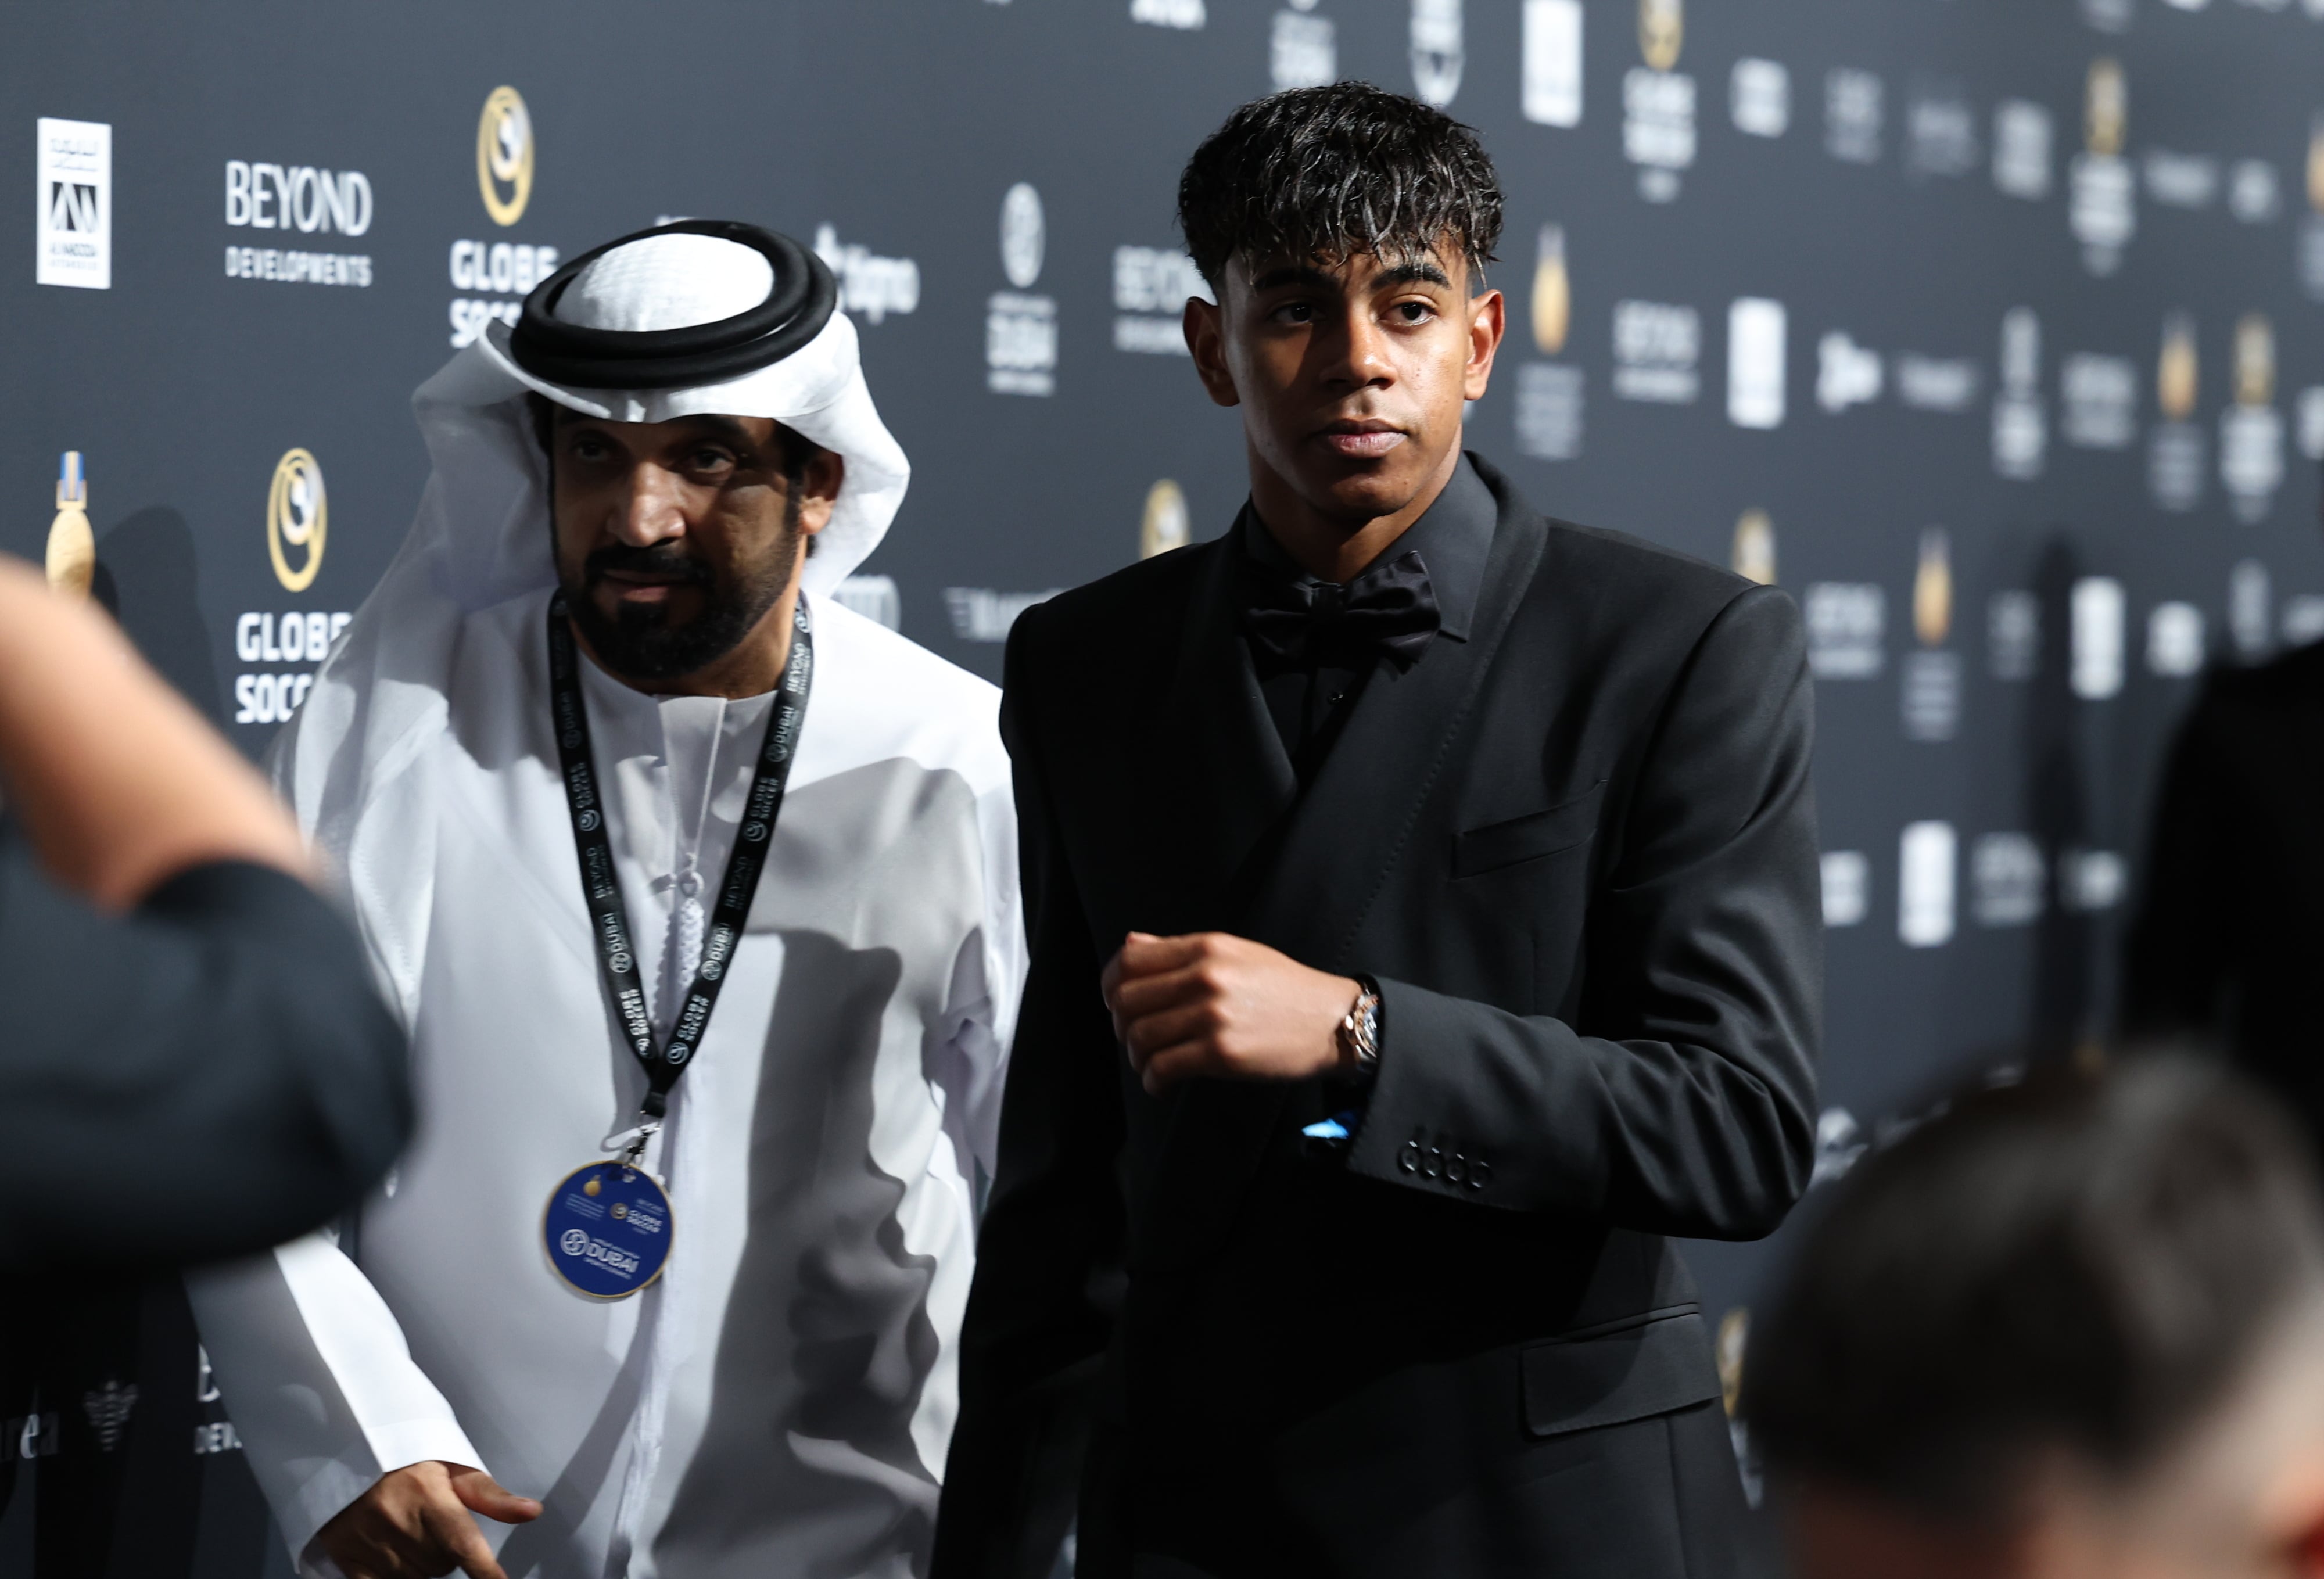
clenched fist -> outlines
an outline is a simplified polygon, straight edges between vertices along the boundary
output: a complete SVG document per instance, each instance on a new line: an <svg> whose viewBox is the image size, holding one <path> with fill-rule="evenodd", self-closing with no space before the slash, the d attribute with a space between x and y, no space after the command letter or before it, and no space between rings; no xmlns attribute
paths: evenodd
<svg viewBox="0 0 2324 1579"><path fill-rule="evenodd" d="M1157 1093L1188 1076L1293 1081L1351 1063L1338 1034L1339 1025L1363 990L1356 980L1315 971L1264 945L1219 932L1165 937L1132 932L1102 972L1102 989L1117 1032L1148 1093Z"/></svg>

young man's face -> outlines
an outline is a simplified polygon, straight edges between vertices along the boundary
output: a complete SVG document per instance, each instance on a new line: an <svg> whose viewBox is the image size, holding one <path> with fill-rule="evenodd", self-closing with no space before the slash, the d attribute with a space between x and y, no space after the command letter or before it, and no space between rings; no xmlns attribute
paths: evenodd
<svg viewBox="0 0 2324 1579"><path fill-rule="evenodd" d="M1413 259L1359 254L1342 261L1234 258L1228 266L1219 305L1189 301L1185 326L1199 372L1215 402L1240 407L1252 456L1318 513L1355 523L1399 512L1447 473L1460 441L1464 403L1483 395L1503 327L1503 300L1498 291L1471 295L1468 265L1458 246L1446 245Z"/></svg>
<svg viewBox="0 0 2324 1579"><path fill-rule="evenodd" d="M575 623L602 663L627 679L659 681L691 673L731 652L778 603L798 572L803 541L825 525L841 481L838 457L819 451L795 477L788 472L782 437L767 419L704 415L652 423L605 421L558 408L549 428L557 568Z"/></svg>

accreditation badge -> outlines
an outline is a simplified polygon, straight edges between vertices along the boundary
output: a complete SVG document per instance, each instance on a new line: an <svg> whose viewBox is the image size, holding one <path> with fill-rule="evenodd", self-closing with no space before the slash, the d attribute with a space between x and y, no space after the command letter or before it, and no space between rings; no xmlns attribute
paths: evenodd
<svg viewBox="0 0 2324 1579"><path fill-rule="evenodd" d="M661 1186L641 1168L619 1160L593 1163L568 1175L551 1194L542 1220L545 1246L552 1270L575 1291L595 1299L623 1298L651 1284L661 1274L672 1244L672 1214Z"/></svg>

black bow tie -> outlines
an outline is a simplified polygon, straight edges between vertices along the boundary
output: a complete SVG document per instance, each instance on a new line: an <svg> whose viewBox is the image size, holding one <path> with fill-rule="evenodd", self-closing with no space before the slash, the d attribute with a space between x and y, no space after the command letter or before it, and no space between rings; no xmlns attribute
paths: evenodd
<svg viewBox="0 0 2324 1579"><path fill-rule="evenodd" d="M1416 661L1440 627L1441 616L1425 564L1417 549L1408 549L1391 562L1376 565L1344 585L1320 581L1305 575L1261 571L1242 623L1259 651L1286 667L1323 666L1367 668L1375 653L1387 656L1402 669Z"/></svg>

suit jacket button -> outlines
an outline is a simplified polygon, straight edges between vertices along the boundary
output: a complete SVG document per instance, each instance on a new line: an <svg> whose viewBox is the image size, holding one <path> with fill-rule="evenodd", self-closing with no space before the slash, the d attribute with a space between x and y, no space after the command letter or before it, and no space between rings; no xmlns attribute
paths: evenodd
<svg viewBox="0 0 2324 1579"><path fill-rule="evenodd" d="M1489 1163L1481 1158L1470 1162L1468 1172L1468 1187L1473 1191L1482 1190L1489 1181L1491 1170Z"/></svg>
<svg viewBox="0 0 2324 1579"><path fill-rule="evenodd" d="M1443 1154L1441 1149L1431 1146L1425 1153L1426 1159L1421 1168L1423 1176L1431 1179L1442 1177L1442 1163Z"/></svg>
<svg viewBox="0 0 2324 1579"><path fill-rule="evenodd" d="M1419 1143L1415 1140L1406 1142L1397 1154L1397 1165L1400 1169L1409 1174L1417 1172L1419 1165L1418 1161Z"/></svg>

